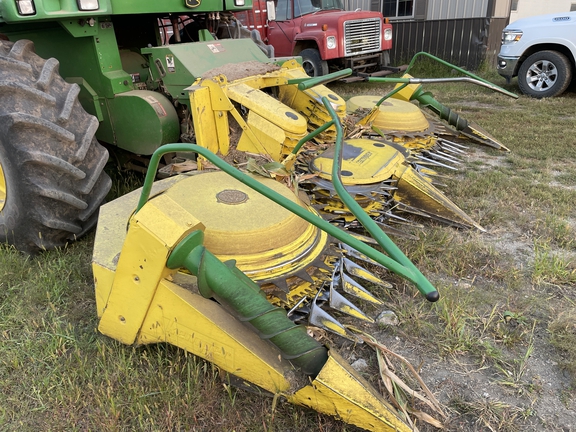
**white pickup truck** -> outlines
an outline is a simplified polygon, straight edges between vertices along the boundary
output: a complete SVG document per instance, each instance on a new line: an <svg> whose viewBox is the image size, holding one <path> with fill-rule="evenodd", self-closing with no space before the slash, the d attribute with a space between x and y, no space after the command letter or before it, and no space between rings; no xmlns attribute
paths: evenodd
<svg viewBox="0 0 576 432"><path fill-rule="evenodd" d="M503 30L502 39L502 44L498 57L497 69L499 74L504 77L509 84L513 77L518 76L518 84L522 92L530 97L540 98L557 96L564 92L569 85L576 70L576 12L567 12L532 17L521 19L511 23Z"/></svg>

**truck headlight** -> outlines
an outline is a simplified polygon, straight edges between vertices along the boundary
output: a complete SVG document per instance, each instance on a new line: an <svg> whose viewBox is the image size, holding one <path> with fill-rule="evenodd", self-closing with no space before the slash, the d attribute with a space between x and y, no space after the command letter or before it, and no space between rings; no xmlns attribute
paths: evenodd
<svg viewBox="0 0 576 432"><path fill-rule="evenodd" d="M244 6L245 4L245 0L234 0L234 2L235 6L240 7L240 6Z"/></svg>
<svg viewBox="0 0 576 432"><path fill-rule="evenodd" d="M521 38L523 34L523 32L519 30L504 30L502 34L502 44L504 45L513 43L518 42Z"/></svg>
<svg viewBox="0 0 576 432"><path fill-rule="evenodd" d="M89 11L98 10L99 8L99 4L98 0L77 0L77 2L79 10L84 11Z"/></svg>
<svg viewBox="0 0 576 432"><path fill-rule="evenodd" d="M21 15L33 15L36 13L34 4L32 0L18 0L16 1L18 12Z"/></svg>
<svg viewBox="0 0 576 432"><path fill-rule="evenodd" d="M392 40L392 29L388 28L384 30L384 40L388 41L391 40Z"/></svg>
<svg viewBox="0 0 576 432"><path fill-rule="evenodd" d="M336 42L336 37L334 36L328 36L326 40L326 44L328 49L335 49L337 45Z"/></svg>

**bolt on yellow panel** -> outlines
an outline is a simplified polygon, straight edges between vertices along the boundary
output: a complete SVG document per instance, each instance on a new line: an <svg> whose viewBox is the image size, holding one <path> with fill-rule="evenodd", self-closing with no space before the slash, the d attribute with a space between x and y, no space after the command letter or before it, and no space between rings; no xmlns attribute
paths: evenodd
<svg viewBox="0 0 576 432"><path fill-rule="evenodd" d="M190 103L195 135L197 144L208 149L214 153L218 152L219 146L218 141L213 138L217 136L216 129L216 120L214 117L214 112L211 108L210 99L210 92L209 88L200 86L192 86L189 93Z"/></svg>
<svg viewBox="0 0 576 432"><path fill-rule="evenodd" d="M92 261L95 280L97 311L99 317L104 311L111 290L120 252L124 245L127 233L128 223L133 212L137 206L141 193L141 189L130 192L115 200L105 204L100 208ZM151 196L155 196L186 177L183 176L176 176L153 183Z"/></svg>
<svg viewBox="0 0 576 432"><path fill-rule="evenodd" d="M101 332L125 344L133 344L159 281L175 271L166 268L166 261L172 248L191 231L203 229L203 225L168 196L162 195L149 201L132 219L118 262L113 284L99 326Z"/></svg>
<svg viewBox="0 0 576 432"><path fill-rule="evenodd" d="M271 122L281 127L288 132L297 134L306 132L307 128L307 122L304 117L275 98L257 89L255 89L243 83L229 85L226 90L227 96L232 100L241 104L247 108L264 117Z"/></svg>

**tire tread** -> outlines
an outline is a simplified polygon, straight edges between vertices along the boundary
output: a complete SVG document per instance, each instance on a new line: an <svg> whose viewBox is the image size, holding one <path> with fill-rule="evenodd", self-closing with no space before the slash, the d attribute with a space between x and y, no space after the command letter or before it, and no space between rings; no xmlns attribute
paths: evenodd
<svg viewBox="0 0 576 432"><path fill-rule="evenodd" d="M80 90L79 85L67 83L59 74L59 62L55 59L44 60L35 54L33 43L27 39L14 42L0 41L0 154L7 182L8 195L7 204L0 215L0 241L8 241L22 251L33 254L39 251L62 246L86 232L95 224L99 206L105 198L111 186L111 180L103 170L108 158L108 151L95 140L95 133L99 125L98 120L84 110L78 101Z"/></svg>

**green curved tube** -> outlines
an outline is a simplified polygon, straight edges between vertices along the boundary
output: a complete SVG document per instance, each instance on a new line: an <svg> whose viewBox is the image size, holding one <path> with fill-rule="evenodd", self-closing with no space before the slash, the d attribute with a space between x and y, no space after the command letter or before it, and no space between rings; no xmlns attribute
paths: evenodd
<svg viewBox="0 0 576 432"><path fill-rule="evenodd" d="M177 245L167 261L167 266L174 269L184 267L197 277L199 291L203 297L216 299L220 304L232 310L234 315L243 322L249 322L258 332L260 337L271 342L278 347L284 358L290 361L308 375L315 377L320 371L328 359L327 349L307 334L306 327L295 324L288 318L285 310L271 304L266 298L260 287L235 266L233 262L222 262L202 245L203 232L195 231Z"/></svg>

